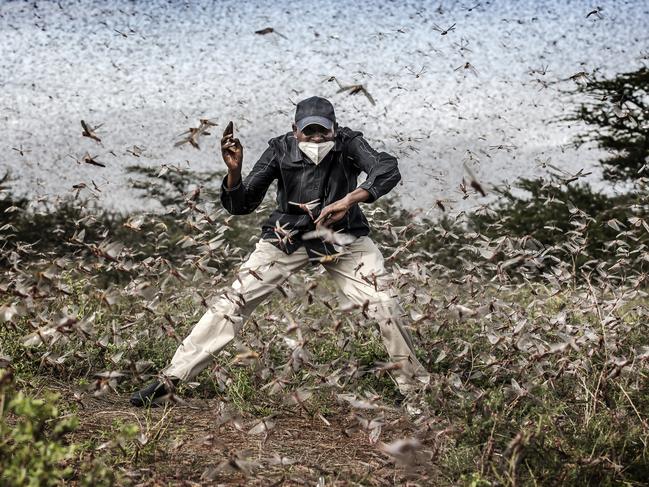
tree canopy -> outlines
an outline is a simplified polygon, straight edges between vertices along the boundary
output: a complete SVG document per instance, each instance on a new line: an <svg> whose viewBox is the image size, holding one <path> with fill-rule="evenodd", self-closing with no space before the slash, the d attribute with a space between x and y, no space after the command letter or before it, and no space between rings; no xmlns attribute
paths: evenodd
<svg viewBox="0 0 649 487"><path fill-rule="evenodd" d="M632 72L621 73L610 79L594 79L580 85L576 92L587 95L587 99L580 104L575 112L569 116L567 120L584 122L591 128L576 138L579 145L589 142L595 142L598 147L610 154L600 161L604 169L604 178L610 181L633 181L645 176L649 162L649 69L644 67Z"/></svg>

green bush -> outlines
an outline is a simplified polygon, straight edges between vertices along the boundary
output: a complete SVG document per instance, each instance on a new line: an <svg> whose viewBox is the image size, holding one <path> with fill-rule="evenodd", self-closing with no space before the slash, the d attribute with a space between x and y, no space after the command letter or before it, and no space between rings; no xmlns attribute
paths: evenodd
<svg viewBox="0 0 649 487"><path fill-rule="evenodd" d="M505 236L509 238L532 238L539 254L549 252L553 257L565 262L572 262L578 270L587 261L615 262L631 248L641 248L649 242L647 232L637 224L649 216L646 204L647 194L643 191L613 196L595 192L589 184L568 182L553 175L550 179L520 179L513 189L503 188L498 189L501 196L488 213L470 216L470 228L489 238L494 239ZM647 265L639 258L638 265Z"/></svg>
<svg viewBox="0 0 649 487"><path fill-rule="evenodd" d="M0 371L0 382L4 383L0 392L0 403L6 404L2 412L3 420L0 424L0 475L3 485L22 486L43 486L56 485L72 474L72 469L65 464L75 456L75 446L66 444L65 435L76 428L78 423L74 416L62 417L57 405L58 395L48 394L42 398L29 397L21 391L14 393L9 377L10 371ZM15 423L12 427L4 419L7 415L15 419Z"/></svg>
<svg viewBox="0 0 649 487"><path fill-rule="evenodd" d="M72 414L62 414L59 405L59 394L49 393L41 398L32 397L22 391L16 391L12 379L11 371L7 369L0 369L0 433L0 485L39 487L59 485L81 474L81 485L91 485L95 487L103 485L111 485L115 479L114 473L98 460L84 466L77 472L72 466L81 447L67 441L67 435L78 428L78 418Z"/></svg>

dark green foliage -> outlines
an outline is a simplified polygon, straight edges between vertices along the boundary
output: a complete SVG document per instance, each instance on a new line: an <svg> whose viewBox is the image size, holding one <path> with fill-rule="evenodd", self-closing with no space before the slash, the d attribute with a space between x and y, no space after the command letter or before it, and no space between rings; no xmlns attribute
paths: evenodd
<svg viewBox="0 0 649 487"><path fill-rule="evenodd" d="M198 172L173 166L165 166L161 169L136 165L126 166L126 172L135 175L135 179L130 180L133 188L141 191L140 197L158 201L162 207L168 210L173 208L180 211L186 207L185 202L193 197L192 192L198 189L204 197L213 200L217 200L223 172L215 171Z"/></svg>
<svg viewBox="0 0 649 487"><path fill-rule="evenodd" d="M42 398L31 397L23 391L16 392L10 370L0 368L0 484L15 486L48 486L61 485L65 480L70 480L75 473L71 465L79 449L78 445L67 442L67 436L78 427L78 420L74 415L62 414L59 405L60 396L51 393ZM77 473L83 475L81 485L105 486L114 484L115 474L98 461L84 465Z"/></svg>
<svg viewBox="0 0 649 487"><path fill-rule="evenodd" d="M580 145L586 142L595 142L598 147L611 154L600 161L604 168L604 177L611 181L632 181L646 175L641 170L649 161L649 69L643 67L636 71L619 74L611 79L596 79L580 87L576 92L588 97L567 120L585 122L589 127L589 131L578 137L576 142Z"/></svg>
<svg viewBox="0 0 649 487"><path fill-rule="evenodd" d="M634 181L634 192L613 195L595 192L587 183L579 183L579 175L571 177L551 173L548 178L519 179L512 187L495 188L500 197L485 213L469 216L469 228L491 239L503 237L524 239L533 238L528 246L537 249L537 256L551 249L553 258L569 262L577 269L589 262L606 262L610 265L622 258L632 257L643 249L647 241L647 232L631 232L644 225L649 214L643 168L649 160L649 137L648 124L649 70L642 68L633 72L623 73L609 79L595 79L579 87L573 94L585 96L575 112L563 120L585 122L589 130L577 138L577 146L591 141L610 155L600 161L604 168L604 178L610 181ZM587 266L583 269L587 273L593 270ZM646 266L641 258L637 265Z"/></svg>
<svg viewBox="0 0 649 487"><path fill-rule="evenodd" d="M611 259L616 258L609 243L619 238L634 246L647 242L647 233L627 236L624 231L637 223L633 218L644 218L648 216L646 204L647 196L642 193L635 193L612 196L594 192L590 185L583 183L564 184L556 178L546 179L520 179L513 188L499 188L502 197L489 213L479 216L473 215L470 220L472 228L493 239L503 235L522 237L530 236L537 240L544 248L559 246L573 236L579 236L583 241L579 254L581 262L591 259ZM564 249L564 255L569 256L569 249Z"/></svg>
<svg viewBox="0 0 649 487"><path fill-rule="evenodd" d="M93 208L85 208L83 203L71 198L60 200L56 204L44 202L41 207L35 210L30 204L30 199L26 197L13 195L10 191L11 174L6 171L0 180L0 232L4 237L12 236L4 244L3 250L0 254L0 266L8 265L9 251L13 249L12 242L20 242L23 247L22 251L27 256L38 252L58 254L63 248L67 251L71 250L67 243L77 228L77 221L81 219L85 213L91 212L96 219L109 228L119 220L120 216ZM94 241L99 235L97 231L89 228L88 233L89 239Z"/></svg>
<svg viewBox="0 0 649 487"><path fill-rule="evenodd" d="M213 218L216 212L221 217L213 224L217 226L223 224L223 220L227 219L227 230L225 234L227 240L233 248L245 248L250 247L251 229L260 228L260 224L271 211L263 205L256 212L231 219L229 214L221 207L220 198L220 187L224 175L224 171L213 171L199 172L167 166L160 170L154 168L139 166L127 166L126 171L141 177L132 181L133 188L141 191L139 196L143 199L155 200L160 203L169 217L165 219L172 236L180 237L188 228L177 228L179 219L172 216L179 215L189 207L196 208Z"/></svg>

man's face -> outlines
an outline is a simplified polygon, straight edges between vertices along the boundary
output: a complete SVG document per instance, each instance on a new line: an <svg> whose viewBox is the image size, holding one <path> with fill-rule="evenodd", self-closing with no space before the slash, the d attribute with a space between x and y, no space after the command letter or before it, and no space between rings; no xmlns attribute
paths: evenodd
<svg viewBox="0 0 649 487"><path fill-rule="evenodd" d="M293 132L298 142L308 142L319 143L333 141L335 136L335 126L333 129L329 130L319 125L315 124L307 125L301 132L294 123L293 126Z"/></svg>

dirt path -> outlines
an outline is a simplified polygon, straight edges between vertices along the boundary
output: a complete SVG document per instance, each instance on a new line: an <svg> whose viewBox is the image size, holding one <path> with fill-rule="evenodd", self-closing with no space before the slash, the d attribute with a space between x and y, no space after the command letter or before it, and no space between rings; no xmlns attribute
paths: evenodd
<svg viewBox="0 0 649 487"><path fill-rule="evenodd" d="M108 394L99 398L84 396L79 403L79 427L72 437L75 442L94 441L96 447L114 452L117 465L135 485L313 485L402 485L409 480L421 485L430 483L423 466L407 468L381 451L378 443L372 443L368 433L345 405L340 405L324 418L310 416L304 411L287 409L270 419L268 432L250 433L251 428L264 429L258 417L240 416L230 420L224 403L218 399L189 399L183 404L146 410L131 407L126 396ZM379 441L388 442L414 435L415 427L411 421L397 411L383 411L383 424ZM122 442L121 449L114 440L126 423L139 425L140 436ZM380 413L370 410L367 419L376 418ZM61 391L64 397L70 397L70 392Z"/></svg>

